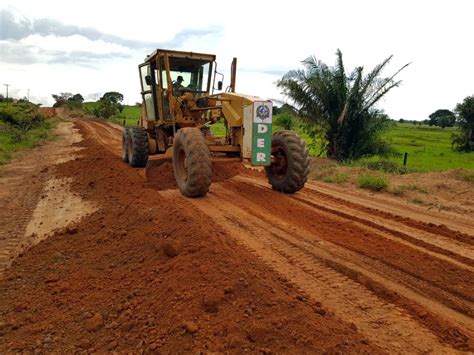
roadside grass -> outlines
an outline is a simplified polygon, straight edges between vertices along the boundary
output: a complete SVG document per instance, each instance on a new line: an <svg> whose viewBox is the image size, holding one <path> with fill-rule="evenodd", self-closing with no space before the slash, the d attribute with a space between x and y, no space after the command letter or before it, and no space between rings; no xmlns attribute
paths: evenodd
<svg viewBox="0 0 474 355"><path fill-rule="evenodd" d="M406 194L407 192L412 191L416 191L425 194L429 193L428 192L423 186L417 184L411 183L413 184L404 184L392 187L387 190L390 193L397 196L402 196Z"/></svg>
<svg viewBox="0 0 474 355"><path fill-rule="evenodd" d="M43 142L53 140L55 136L52 130L56 125L58 121L47 119L39 126L29 131L26 135L26 139L24 139L19 142L14 142L5 124L0 122L0 165L3 165L7 163L12 159L13 153L19 150L37 147Z"/></svg>
<svg viewBox="0 0 474 355"><path fill-rule="evenodd" d="M349 173L339 172L334 172L334 173L327 175L326 175L321 178L323 182L330 183L335 183L340 184L348 181Z"/></svg>
<svg viewBox="0 0 474 355"><path fill-rule="evenodd" d="M379 191L383 190L387 188L389 184L389 179L385 176L381 175L365 174L360 174L358 177L357 182L359 187L363 189L366 189L374 191Z"/></svg>
<svg viewBox="0 0 474 355"><path fill-rule="evenodd" d="M346 182L350 182L350 175L346 167L342 166L336 162L326 159L316 159L312 159L311 168L309 177L312 179L319 180L328 183L332 183L341 184Z"/></svg>
<svg viewBox="0 0 474 355"><path fill-rule="evenodd" d="M113 118L117 120L118 120L120 124L123 124L124 119L127 126L132 126L137 125L137 121L141 118L141 107L124 105L123 108L122 112L116 117Z"/></svg>

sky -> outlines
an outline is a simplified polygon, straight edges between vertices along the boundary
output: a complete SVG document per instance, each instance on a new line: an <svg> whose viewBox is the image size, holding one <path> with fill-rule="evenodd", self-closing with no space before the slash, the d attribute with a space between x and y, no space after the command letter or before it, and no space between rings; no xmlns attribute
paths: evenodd
<svg viewBox="0 0 474 355"><path fill-rule="evenodd" d="M350 71L358 66L363 66L366 72L389 56L394 55L384 74L388 76L407 63L411 63L399 76L403 83L389 93L378 105L393 119L407 119L422 120L438 109L452 109L467 96L474 94L474 24L472 20L474 0L432 1L415 0L379 1L365 0L299 1L255 1L241 0L234 2L202 0L118 2L104 1L0 0L0 84L8 84L10 96L19 97L30 95L30 100L47 106L54 102L51 95L63 92L80 93L88 100L95 100L107 91L118 91L124 94L124 104L133 104L141 100L137 65L156 48L162 48L216 54L218 70L225 74L224 87L229 84L231 58L238 57L237 92L272 99L287 101L274 83L290 70L301 68L301 61L312 55L329 65L334 65L338 47L342 52L346 70ZM0 85L0 92L5 96L6 86Z"/></svg>

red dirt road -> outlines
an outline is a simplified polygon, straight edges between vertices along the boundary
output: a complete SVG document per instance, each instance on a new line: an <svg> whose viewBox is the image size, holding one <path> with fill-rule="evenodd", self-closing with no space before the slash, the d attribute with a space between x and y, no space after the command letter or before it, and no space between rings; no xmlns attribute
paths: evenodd
<svg viewBox="0 0 474 355"><path fill-rule="evenodd" d="M238 164L214 164L214 181L207 198L186 199L178 193L169 165L160 166L146 181L143 171L130 168L119 160L121 134L120 127L91 121L76 121L76 125L85 139L78 145L85 148L77 159L54 166L54 178L69 180L72 194L91 206L89 214L25 252L5 273L0 285L0 352L30 350L169 352L230 352L337 353L341 352L448 353L474 350L474 224L461 216L452 216L401 205L381 198L365 198L311 183L303 190L292 196L272 192L263 174L245 169Z"/></svg>

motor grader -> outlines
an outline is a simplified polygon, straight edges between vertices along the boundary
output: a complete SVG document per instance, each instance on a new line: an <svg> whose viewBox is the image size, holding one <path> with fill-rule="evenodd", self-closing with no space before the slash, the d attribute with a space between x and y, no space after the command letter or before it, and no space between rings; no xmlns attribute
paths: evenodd
<svg viewBox="0 0 474 355"><path fill-rule="evenodd" d="M244 95L235 93L237 59L232 60L230 85L222 91L224 75L217 71L216 56L208 54L158 49L145 58L144 63L138 65L142 96L141 117L136 126L123 128L122 142L122 160L133 167L143 167L171 161L177 185L184 196L197 197L206 195L211 184L212 172L212 161L217 160L235 160L255 166L263 166L273 190L288 193L293 193L301 189L305 184L309 170L309 160L305 143L295 132L285 130L272 133L272 102L255 96ZM210 126L222 120L225 131L224 137L216 137L211 134Z"/></svg>

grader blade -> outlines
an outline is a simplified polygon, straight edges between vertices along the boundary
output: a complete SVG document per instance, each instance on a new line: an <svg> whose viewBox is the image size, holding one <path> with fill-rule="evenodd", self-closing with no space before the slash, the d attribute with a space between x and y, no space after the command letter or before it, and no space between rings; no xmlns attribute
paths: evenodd
<svg viewBox="0 0 474 355"><path fill-rule="evenodd" d="M145 167L145 177L147 181L154 181L156 180L156 176L159 175L160 167L165 164L167 163L171 163L172 161L172 157L171 155L163 154L165 155L150 156Z"/></svg>

